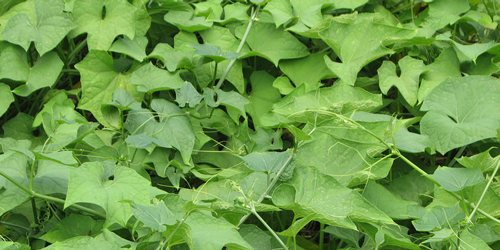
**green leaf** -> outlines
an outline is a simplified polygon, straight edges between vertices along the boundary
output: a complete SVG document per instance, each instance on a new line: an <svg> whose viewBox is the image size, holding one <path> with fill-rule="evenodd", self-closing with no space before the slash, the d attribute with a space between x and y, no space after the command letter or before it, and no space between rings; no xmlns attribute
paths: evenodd
<svg viewBox="0 0 500 250"><path fill-rule="evenodd" d="M369 1L367 0L333 0L334 7L337 9L349 9L353 10L367 3Z"/></svg>
<svg viewBox="0 0 500 250"><path fill-rule="evenodd" d="M180 151L183 160L185 164L191 165L190 161L195 142L195 135L192 126L186 113L182 111L179 107L163 99L154 99L151 105L152 109L157 112L160 119L160 121L157 126L158 135L154 136L158 139L165 141Z"/></svg>
<svg viewBox="0 0 500 250"><path fill-rule="evenodd" d="M360 248L359 247L360 234L361 233L356 230L344 228L333 226L327 226L323 231L332 235L337 238L341 239L352 246Z"/></svg>
<svg viewBox="0 0 500 250"><path fill-rule="evenodd" d="M38 89L52 86L58 78L64 64L55 52L49 52L40 57L33 66L27 61L27 53L21 48L17 46L5 43L0 43L0 63L3 67L0 67L0 79L4 78L27 83L14 89L13 92L20 96L26 97Z"/></svg>
<svg viewBox="0 0 500 250"><path fill-rule="evenodd" d="M176 100L174 100L178 103L180 107L185 107L187 103L189 108L190 107L194 107L200 103L203 98L203 97L190 82L184 82L182 86L179 88L175 90L176 96Z"/></svg>
<svg viewBox="0 0 500 250"><path fill-rule="evenodd" d="M272 200L274 204L281 208L293 210L297 216L303 217L314 213L314 220L324 223L345 228L356 229L354 222L367 222L387 224L394 224L394 222L385 214L367 201L356 191L347 188L342 185L331 176L323 174L318 171L308 167L296 166L292 179L283 183L276 188L272 195Z"/></svg>
<svg viewBox="0 0 500 250"><path fill-rule="evenodd" d="M493 158L492 156L491 158L490 151L494 148L490 148L490 149L475 155L469 157L467 156L462 157L456 160L460 163L460 164L468 168L472 169L476 168L480 168L482 172L490 172L494 170L496 166L499 157L497 156Z"/></svg>
<svg viewBox="0 0 500 250"><path fill-rule="evenodd" d="M189 226L189 235L187 232L182 235L191 249L196 249L217 250L221 249L225 246L234 249L239 249L244 250L249 249L253 249L241 236L237 231L235 226L223 220L220 220L213 217L197 211L190 214L188 218L186 219L185 224Z"/></svg>
<svg viewBox="0 0 500 250"><path fill-rule="evenodd" d="M118 38L118 40L113 43L109 49L111 51L120 53L125 54L133 58L138 61L142 62L146 55L145 50L149 40L145 37L136 36L133 40L129 39L128 37Z"/></svg>
<svg viewBox="0 0 500 250"><path fill-rule="evenodd" d="M372 204L378 208L393 219L398 220L403 220L412 218L407 211L409 206L414 206L419 204L413 201L408 201L401 198L395 195L388 190L384 187L374 181L370 181L366 186L363 192L363 197Z"/></svg>
<svg viewBox="0 0 500 250"><path fill-rule="evenodd" d="M238 93L234 91L225 92L225 91L218 89L215 92L217 95L217 100L215 103L214 97L214 91L208 88L204 90L204 95L208 105L212 107L216 107L220 105L220 104L224 105L230 109L235 110L240 115L246 117L245 109L245 105L250 104L249 100ZM232 117L235 122L238 122L238 117Z"/></svg>
<svg viewBox="0 0 500 250"><path fill-rule="evenodd" d="M40 238L50 243L54 243L72 238L72 237L83 236L88 236L89 234L96 235L102 230L102 223L97 222L90 217L82 215L75 214L71 214L59 222L55 227L47 233Z"/></svg>
<svg viewBox="0 0 500 250"><path fill-rule="evenodd" d="M337 118L333 113L338 113L343 114L351 112L355 110L360 111L370 111L382 105L381 95L370 93L361 88L353 87L343 83L339 83L331 87L321 88L316 91L312 91L305 93L305 85L302 85L294 90L293 92L273 105L273 112L281 115L293 120L303 122L315 123L330 119Z"/></svg>
<svg viewBox="0 0 500 250"><path fill-rule="evenodd" d="M245 106L245 108L248 113L252 118L255 125L257 127L263 126L262 118L267 112L271 110L274 103L281 99L281 95L278 89L274 88L272 84L275 79L271 75L264 71L258 71L251 74L250 78L250 82L252 90L247 97L250 103Z"/></svg>
<svg viewBox="0 0 500 250"><path fill-rule="evenodd" d="M391 87L393 86L397 87L399 91L408 103L413 106L417 103L417 96L419 85L419 78L421 73L425 71L425 67L423 61L411 58L410 56L406 56L398 62L398 64L401 70L401 74L398 76L396 72L396 65L390 61L384 61L378 71L380 79L379 85L382 92L386 95Z"/></svg>
<svg viewBox="0 0 500 250"><path fill-rule="evenodd" d="M439 85L427 96L421 109L423 111L428 111L424 116L420 122L422 134L428 135L435 146L437 151L443 154L454 148L460 147L482 139L497 137L497 130L500 124L500 110L496 108L500 105L500 99L496 98L500 93L500 81L496 78L485 76L471 76L460 78L450 78Z"/></svg>
<svg viewBox="0 0 500 250"><path fill-rule="evenodd" d="M28 165L27 158L24 154L12 151L8 151L1 155L0 156L0 170L5 174L22 184L23 186L28 187L29 185L29 180L26 174ZM30 194L27 193L2 176L0 176L0 215L2 215L8 211L20 205L29 200Z"/></svg>
<svg viewBox="0 0 500 250"><path fill-rule="evenodd" d="M253 248L254 249L270 249L272 248L271 243L271 236L255 225L253 224L244 224L240 227L239 232L240 234L246 242L247 241Z"/></svg>
<svg viewBox="0 0 500 250"><path fill-rule="evenodd" d="M429 149L432 154L436 153L434 147L429 137L430 136L409 132L407 128L403 127L394 134L394 138L396 147L400 150L405 152L416 153L422 153L428 151ZM386 142L393 143L393 139L391 138Z"/></svg>
<svg viewBox="0 0 500 250"><path fill-rule="evenodd" d="M0 83L0 116L2 116L9 108L12 102L13 103L15 101L14 97L9 86L1 82Z"/></svg>
<svg viewBox="0 0 500 250"><path fill-rule="evenodd" d="M116 37L120 35L125 35L130 39L134 39L136 31L135 27L136 23L135 16L136 8L126 0L102 1L104 0L75 0L72 14L73 20L78 26L70 34L74 37L84 33L88 33L88 46L90 50L108 50ZM105 16L102 15L105 8Z"/></svg>
<svg viewBox="0 0 500 250"><path fill-rule="evenodd" d="M308 83L315 84L321 80L336 77L336 75L331 72L327 66L325 62L324 57L327 53L316 53L300 59L284 60L280 62L279 67L290 79L294 83L296 87L304 83Z"/></svg>
<svg viewBox="0 0 500 250"><path fill-rule="evenodd" d="M439 183L443 189L454 192L459 191L468 186L473 186L484 180L484 176L479 168L468 169L464 168L453 168L443 167L437 169L431 177L435 179Z"/></svg>
<svg viewBox="0 0 500 250"><path fill-rule="evenodd" d="M64 241L57 242L43 249L51 250L55 250L76 249L86 249L107 250L120 250L122 246L117 242L111 241L109 242L102 239L96 238L89 236L77 236L68 239Z"/></svg>
<svg viewBox="0 0 500 250"><path fill-rule="evenodd" d="M252 170L257 171L263 171L267 173L275 173L279 171L285 164L291 155L291 151L287 151L283 152L253 152L245 156L239 157L245 161L247 167Z"/></svg>
<svg viewBox="0 0 500 250"><path fill-rule="evenodd" d="M67 196L64 207L65 208L79 202L90 203L98 205L106 211L107 217L104 227L108 227L115 223L125 226L128 220L132 215L131 207L125 201L133 201L138 204L149 204L149 190L150 182L145 179L132 169L120 166L110 166L106 167L98 162L89 162L83 164L79 167L70 171L70 179Z"/></svg>
<svg viewBox="0 0 500 250"><path fill-rule="evenodd" d="M32 24L33 23L37 21L37 14L35 8L35 0L27 0L29 1L24 1L14 6L10 6L11 8L6 12L0 15L0 39L2 39L2 35L1 34L6 26L9 20L13 17L21 13L26 14L29 18ZM1 4L0 2L0 8L9 7L9 5L11 4ZM2 2L4 1L6 0L2 0ZM11 0L7 0L5 1L9 1Z"/></svg>
<svg viewBox="0 0 500 250"><path fill-rule="evenodd" d="M453 48L449 47L444 49L441 53L435 60L432 64L426 66L426 71L422 75L422 80L421 85L418 91L418 97L419 103L423 102L425 98L431 91L448 77L461 77L460 64L459 60Z"/></svg>
<svg viewBox="0 0 500 250"><path fill-rule="evenodd" d="M164 17L165 21L169 22L177 27L182 30L190 32L195 32L200 31L211 28L214 22L207 21L205 17L195 16L193 12L189 11L184 11L170 10Z"/></svg>
<svg viewBox="0 0 500 250"><path fill-rule="evenodd" d="M294 36L287 32L282 28L277 28L273 25L268 23L260 23L258 22L253 24L246 41L252 50L239 58L245 58L253 56L259 56L265 58L273 63L277 68L278 62L282 59L288 59L306 57L309 53L307 47L294 37ZM240 38L242 37L245 31L246 25L236 28L236 35Z"/></svg>
<svg viewBox="0 0 500 250"><path fill-rule="evenodd" d="M350 85L354 85L357 75L361 68L377 58L394 53L394 51L384 46L394 42L411 38L416 34L416 30L401 28L387 25L376 22L377 14L358 14L346 14L332 19L329 28L319 33L321 39L327 43L335 52L342 61L342 63L333 62L329 57L325 56L325 61L328 67L341 79Z"/></svg>
<svg viewBox="0 0 500 250"><path fill-rule="evenodd" d="M459 236L460 242L460 249L469 250L490 250L493 248L490 248L486 242L485 242L480 238L471 233L470 233L468 229L466 229L461 232Z"/></svg>
<svg viewBox="0 0 500 250"><path fill-rule="evenodd" d="M151 228L160 232L164 232L166 229L166 225L174 225L176 222L174 215L167 207L164 202L160 202L153 206L148 206L136 204L132 204L132 211L138 220L142 222L147 227Z"/></svg>
<svg viewBox="0 0 500 250"><path fill-rule="evenodd" d="M421 210L421 208L414 207L415 209L415 216L420 218L411 222L417 231L431 231L446 228L453 225L465 217L465 212L459 210L459 203L454 203L456 204L450 207L434 206L434 207ZM424 214L418 214L422 212Z"/></svg>
<svg viewBox="0 0 500 250"><path fill-rule="evenodd" d="M132 147L145 149L149 152L151 153L156 146L166 147L170 147L170 145L160 140L152 138L147 135L143 133L135 135L130 135L124 140Z"/></svg>
<svg viewBox="0 0 500 250"><path fill-rule="evenodd" d="M140 97L140 94L136 92L134 85L130 84L128 78L130 77L116 71L113 64L113 59L110 55L103 51L95 50L91 50L83 60L74 66L80 71L81 76L82 90L82 96L80 100L78 108L90 111L99 122L106 126L110 126L108 122L104 119L101 108L101 104L107 104L113 101L112 100L113 92L118 88L122 88L126 90L136 98Z"/></svg>
<svg viewBox="0 0 500 250"><path fill-rule="evenodd" d="M181 88L185 82L181 78L178 73L171 73L165 70L156 67L150 62L144 66L133 72L130 78L130 83L137 86L137 90L141 92L147 92L151 93L163 90L167 90Z"/></svg>
<svg viewBox="0 0 500 250"><path fill-rule="evenodd" d="M469 45L464 45L454 42L453 44L457 51L457 52L461 52L467 58L471 60L475 63L477 63L477 61L478 57L486 52L490 51L495 54L497 54L498 48L500 48L499 44L492 41L493 42L483 43L477 43Z"/></svg>
<svg viewBox="0 0 500 250"><path fill-rule="evenodd" d="M162 61L166 67L168 71L173 72L177 70L175 69L182 68L186 68L191 69L195 68L191 60L194 55L194 51L178 51L177 48L172 48L169 44L163 43L159 43L149 55L147 58L156 58Z"/></svg>
<svg viewBox="0 0 500 250"><path fill-rule="evenodd" d="M429 8L428 15L423 21L422 26L432 28L435 30L437 30L446 26L454 23L460 19L460 14L467 12L470 8L469 1L465 0L441 0L437 1L433 1L429 2Z"/></svg>
<svg viewBox="0 0 500 250"><path fill-rule="evenodd" d="M4 123L2 126L4 133L8 137L18 140L27 140L31 142L31 147L34 148L38 146L38 145L42 145L47 138L46 135L43 135L36 137L33 133L35 129L32 126L34 119L30 116L24 113L20 112L13 118Z"/></svg>
<svg viewBox="0 0 500 250"><path fill-rule="evenodd" d="M41 56L56 47L59 43L75 26L70 17L67 13L63 12L64 8L63 2L59 0L39 0L35 2L36 18L36 22L31 22L29 16L23 13L18 14L10 19L3 31L3 39L12 43L17 44L23 47L25 51L28 51L31 42L34 42L36 48Z"/></svg>

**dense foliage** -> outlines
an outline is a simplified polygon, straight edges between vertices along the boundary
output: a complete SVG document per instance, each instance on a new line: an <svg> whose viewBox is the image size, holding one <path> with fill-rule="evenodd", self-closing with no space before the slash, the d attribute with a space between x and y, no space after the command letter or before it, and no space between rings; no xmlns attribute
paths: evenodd
<svg viewBox="0 0 500 250"><path fill-rule="evenodd" d="M0 0L0 170L0 249L233 249L500 249L500 184L496 176L500 163L500 79L500 35L497 28L500 17L500 0L185 0Z"/></svg>

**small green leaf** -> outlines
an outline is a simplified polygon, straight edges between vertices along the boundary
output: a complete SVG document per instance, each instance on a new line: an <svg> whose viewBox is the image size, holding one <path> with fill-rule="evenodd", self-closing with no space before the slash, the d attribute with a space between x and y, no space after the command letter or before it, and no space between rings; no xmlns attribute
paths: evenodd
<svg viewBox="0 0 500 250"><path fill-rule="evenodd" d="M160 140L155 139L150 137L143 133L129 136L124 140L132 147L145 149L149 152L151 153L156 146L167 147L171 146Z"/></svg>
<svg viewBox="0 0 500 250"><path fill-rule="evenodd" d="M463 146L482 139L497 137L497 132L500 122L500 109L495 108L500 105L500 99L496 97L500 94L500 80L487 76L470 76L459 78L449 78L435 88L427 96L421 109L423 111L428 111L421 120L421 133L428 136L436 147L437 151L443 154L452 149Z"/></svg>
<svg viewBox="0 0 500 250"><path fill-rule="evenodd" d="M130 83L137 86L137 90L141 92L147 92L151 93L163 90L167 90L181 88L185 83L180 77L178 73L171 73L165 70L155 67L150 61L149 63L135 71L133 73L130 79Z"/></svg>
<svg viewBox="0 0 500 250"><path fill-rule="evenodd" d="M212 59L217 63L219 63L225 60L231 60L236 59L239 55L238 53L232 52L222 52L221 47L217 46L207 43L203 44L193 44L192 47L196 49L195 54L203 56Z"/></svg>
<svg viewBox="0 0 500 250"><path fill-rule="evenodd" d="M27 15L23 13L18 14L10 19L3 31L3 39L12 43L17 44L23 47L25 51L28 51L31 42L34 42L36 48L41 56L56 47L59 43L75 26L70 17L67 13L63 12L64 8L63 2L59 0L39 0L35 2L36 18L36 23L32 23Z"/></svg>
<svg viewBox="0 0 500 250"><path fill-rule="evenodd" d="M303 58L298 59L286 60L281 61L279 65L280 69L285 73L296 86L306 83L315 84L321 80L336 77L336 75L332 73L325 63L324 57L327 53L316 53Z"/></svg>
<svg viewBox="0 0 500 250"><path fill-rule="evenodd" d="M490 250L493 248L490 248L486 242L485 242L480 238L471 233L470 233L468 229L466 229L461 232L459 236L460 242L460 249L469 250Z"/></svg>
<svg viewBox="0 0 500 250"><path fill-rule="evenodd" d="M99 233L102 229L102 223L97 222L90 217L82 215L75 214L71 214L62 220L51 230L40 238L51 243L55 243L61 241L69 239L73 237L82 236L87 236L90 234L95 235Z"/></svg>
<svg viewBox="0 0 500 250"><path fill-rule="evenodd" d="M398 64L401 70L400 76L397 75L396 70L396 65L390 61L384 61L378 71L380 81L379 83L382 93L387 94L390 88L393 86L397 87L399 91L408 103L413 106L417 103L417 96L419 85L419 78L421 73L424 72L425 68L423 61L411 58L410 56L406 56L398 62Z"/></svg>
<svg viewBox="0 0 500 250"><path fill-rule="evenodd" d="M460 14L466 12L470 9L470 5L468 0L440 0L438 1L429 1L429 8L428 15L423 21L422 26L431 28L437 30L454 23L460 19Z"/></svg>
<svg viewBox="0 0 500 250"><path fill-rule="evenodd" d="M138 204L149 204L149 190L150 182L139 175L136 171L126 167L118 166L112 166L106 167L98 162L89 162L83 164L79 167L70 171L70 179L67 196L64 207L66 208L73 204L81 202L90 203L98 205L106 211L107 215L106 221L104 227L108 227L114 223L126 226L128 219L133 215L129 204L123 201L130 200ZM87 190L93 190L89 193Z"/></svg>
<svg viewBox="0 0 500 250"><path fill-rule="evenodd" d="M203 98L204 97L200 94L198 92L190 82L184 82L182 86L179 88L175 90L176 96L176 100L174 100L178 103L180 107L185 107L187 103L189 107L194 107L200 103Z"/></svg>
<svg viewBox="0 0 500 250"><path fill-rule="evenodd" d="M89 49L98 50L108 50L115 38L120 35L125 35L130 39L134 39L136 30L135 29L135 13L137 9L126 0L105 1L99 0L77 0L74 2L73 13L72 11L73 20L78 26L70 34L74 37L84 33L88 33L88 43Z"/></svg>
<svg viewBox="0 0 500 250"><path fill-rule="evenodd" d="M148 206L136 204L132 204L132 211L138 220L142 222L147 227L151 228L159 232L163 232L167 229L165 225L173 225L177 222L173 214L167 207L164 202L160 202L156 205L152 206Z"/></svg>
<svg viewBox="0 0 500 250"><path fill-rule="evenodd" d="M240 227L239 232L245 241L247 241L253 248L254 249L272 249L271 242L271 236L255 225L253 224L244 224Z"/></svg>
<svg viewBox="0 0 500 250"><path fill-rule="evenodd" d="M494 148L490 148L490 149L475 155L468 157L470 156L464 156L456 160L460 163L460 164L468 168L480 168L482 172L489 172L494 170L496 166L499 156L493 157L490 155L490 151Z"/></svg>
<svg viewBox="0 0 500 250"><path fill-rule="evenodd" d="M468 186L473 186L484 180L484 176L479 168L468 169L466 168L453 168L443 167L437 169L431 177L435 179L442 187L443 189L454 192L459 191Z"/></svg>
<svg viewBox="0 0 500 250"><path fill-rule="evenodd" d="M392 193L384 187L374 181L370 181L366 186L363 192L363 197L367 199L371 203L389 216L393 219L398 220L404 220L412 218L407 211L409 206L414 206L419 204L413 201L408 201L401 198Z"/></svg>
<svg viewBox="0 0 500 250"><path fill-rule="evenodd" d="M169 44L164 43L160 43L156 45L153 51L149 54L147 58L154 58L158 59L162 61L166 67L168 71L173 72L177 70L175 69L181 68L194 69L195 67L190 59L194 57L194 51L178 51L170 46Z"/></svg>
<svg viewBox="0 0 500 250"><path fill-rule="evenodd" d="M252 90L247 97L250 102L251 103L244 106L249 115L251 116L256 127L263 126L262 116L272 109L273 104L281 99L281 95L278 89L274 88L272 85L275 79L271 75L264 71L258 71L251 74L250 78L250 82Z"/></svg>
<svg viewBox="0 0 500 250"><path fill-rule="evenodd" d="M445 228L452 226L459 221L465 217L465 212L459 210L459 204L456 202L453 206L449 207L435 206L431 208L424 209L419 207L413 207L415 208L411 211L415 211L414 215L420 219L412 221L412 223L417 231L432 231ZM423 213L424 214L418 214Z"/></svg>
<svg viewBox="0 0 500 250"><path fill-rule="evenodd" d="M13 151L8 151L1 155L0 156L0 170L7 175L20 183L26 187L30 186L29 185L29 180L26 174L28 164L26 155ZM8 180L1 176L0 177L0 215L2 215L8 211L26 202L30 198L30 194L21 189Z"/></svg>
<svg viewBox="0 0 500 250"><path fill-rule="evenodd" d="M254 56L259 56L265 58L273 63L277 68L278 62L282 59L288 59L306 57L309 53L307 47L298 40L291 34L286 31L282 28L277 28L273 25L268 23L260 23L258 22L253 24L252 28L249 33L246 41L252 50L239 58L244 58ZM242 37L245 31L246 25L236 28L236 35L240 38Z"/></svg>

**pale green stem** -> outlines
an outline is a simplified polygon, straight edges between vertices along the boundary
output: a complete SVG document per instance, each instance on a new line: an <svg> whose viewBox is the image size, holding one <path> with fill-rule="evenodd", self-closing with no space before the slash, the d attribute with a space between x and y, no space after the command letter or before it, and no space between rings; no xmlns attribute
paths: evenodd
<svg viewBox="0 0 500 250"><path fill-rule="evenodd" d="M246 30L236 51L236 53L240 53L245 43L252 26L253 23L257 18L260 8L260 6L257 6L256 10L252 9L252 13ZM222 85L224 81L235 62L236 62L237 58L231 60L229 64L221 77L218 82L214 89L219 89Z"/></svg>

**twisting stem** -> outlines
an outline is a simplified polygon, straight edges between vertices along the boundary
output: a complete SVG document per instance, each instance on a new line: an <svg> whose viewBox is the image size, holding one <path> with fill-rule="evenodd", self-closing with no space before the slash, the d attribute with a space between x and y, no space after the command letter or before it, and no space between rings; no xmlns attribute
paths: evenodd
<svg viewBox="0 0 500 250"><path fill-rule="evenodd" d="M256 6L258 7L254 10L252 7L252 13L246 30L236 51L236 53L240 53L245 43L252 26L253 23L257 18L260 8L260 6ZM231 60L229 64L215 87L215 89L219 89L222 85L224 81L235 62L236 62L237 58L234 58L236 59Z"/></svg>

